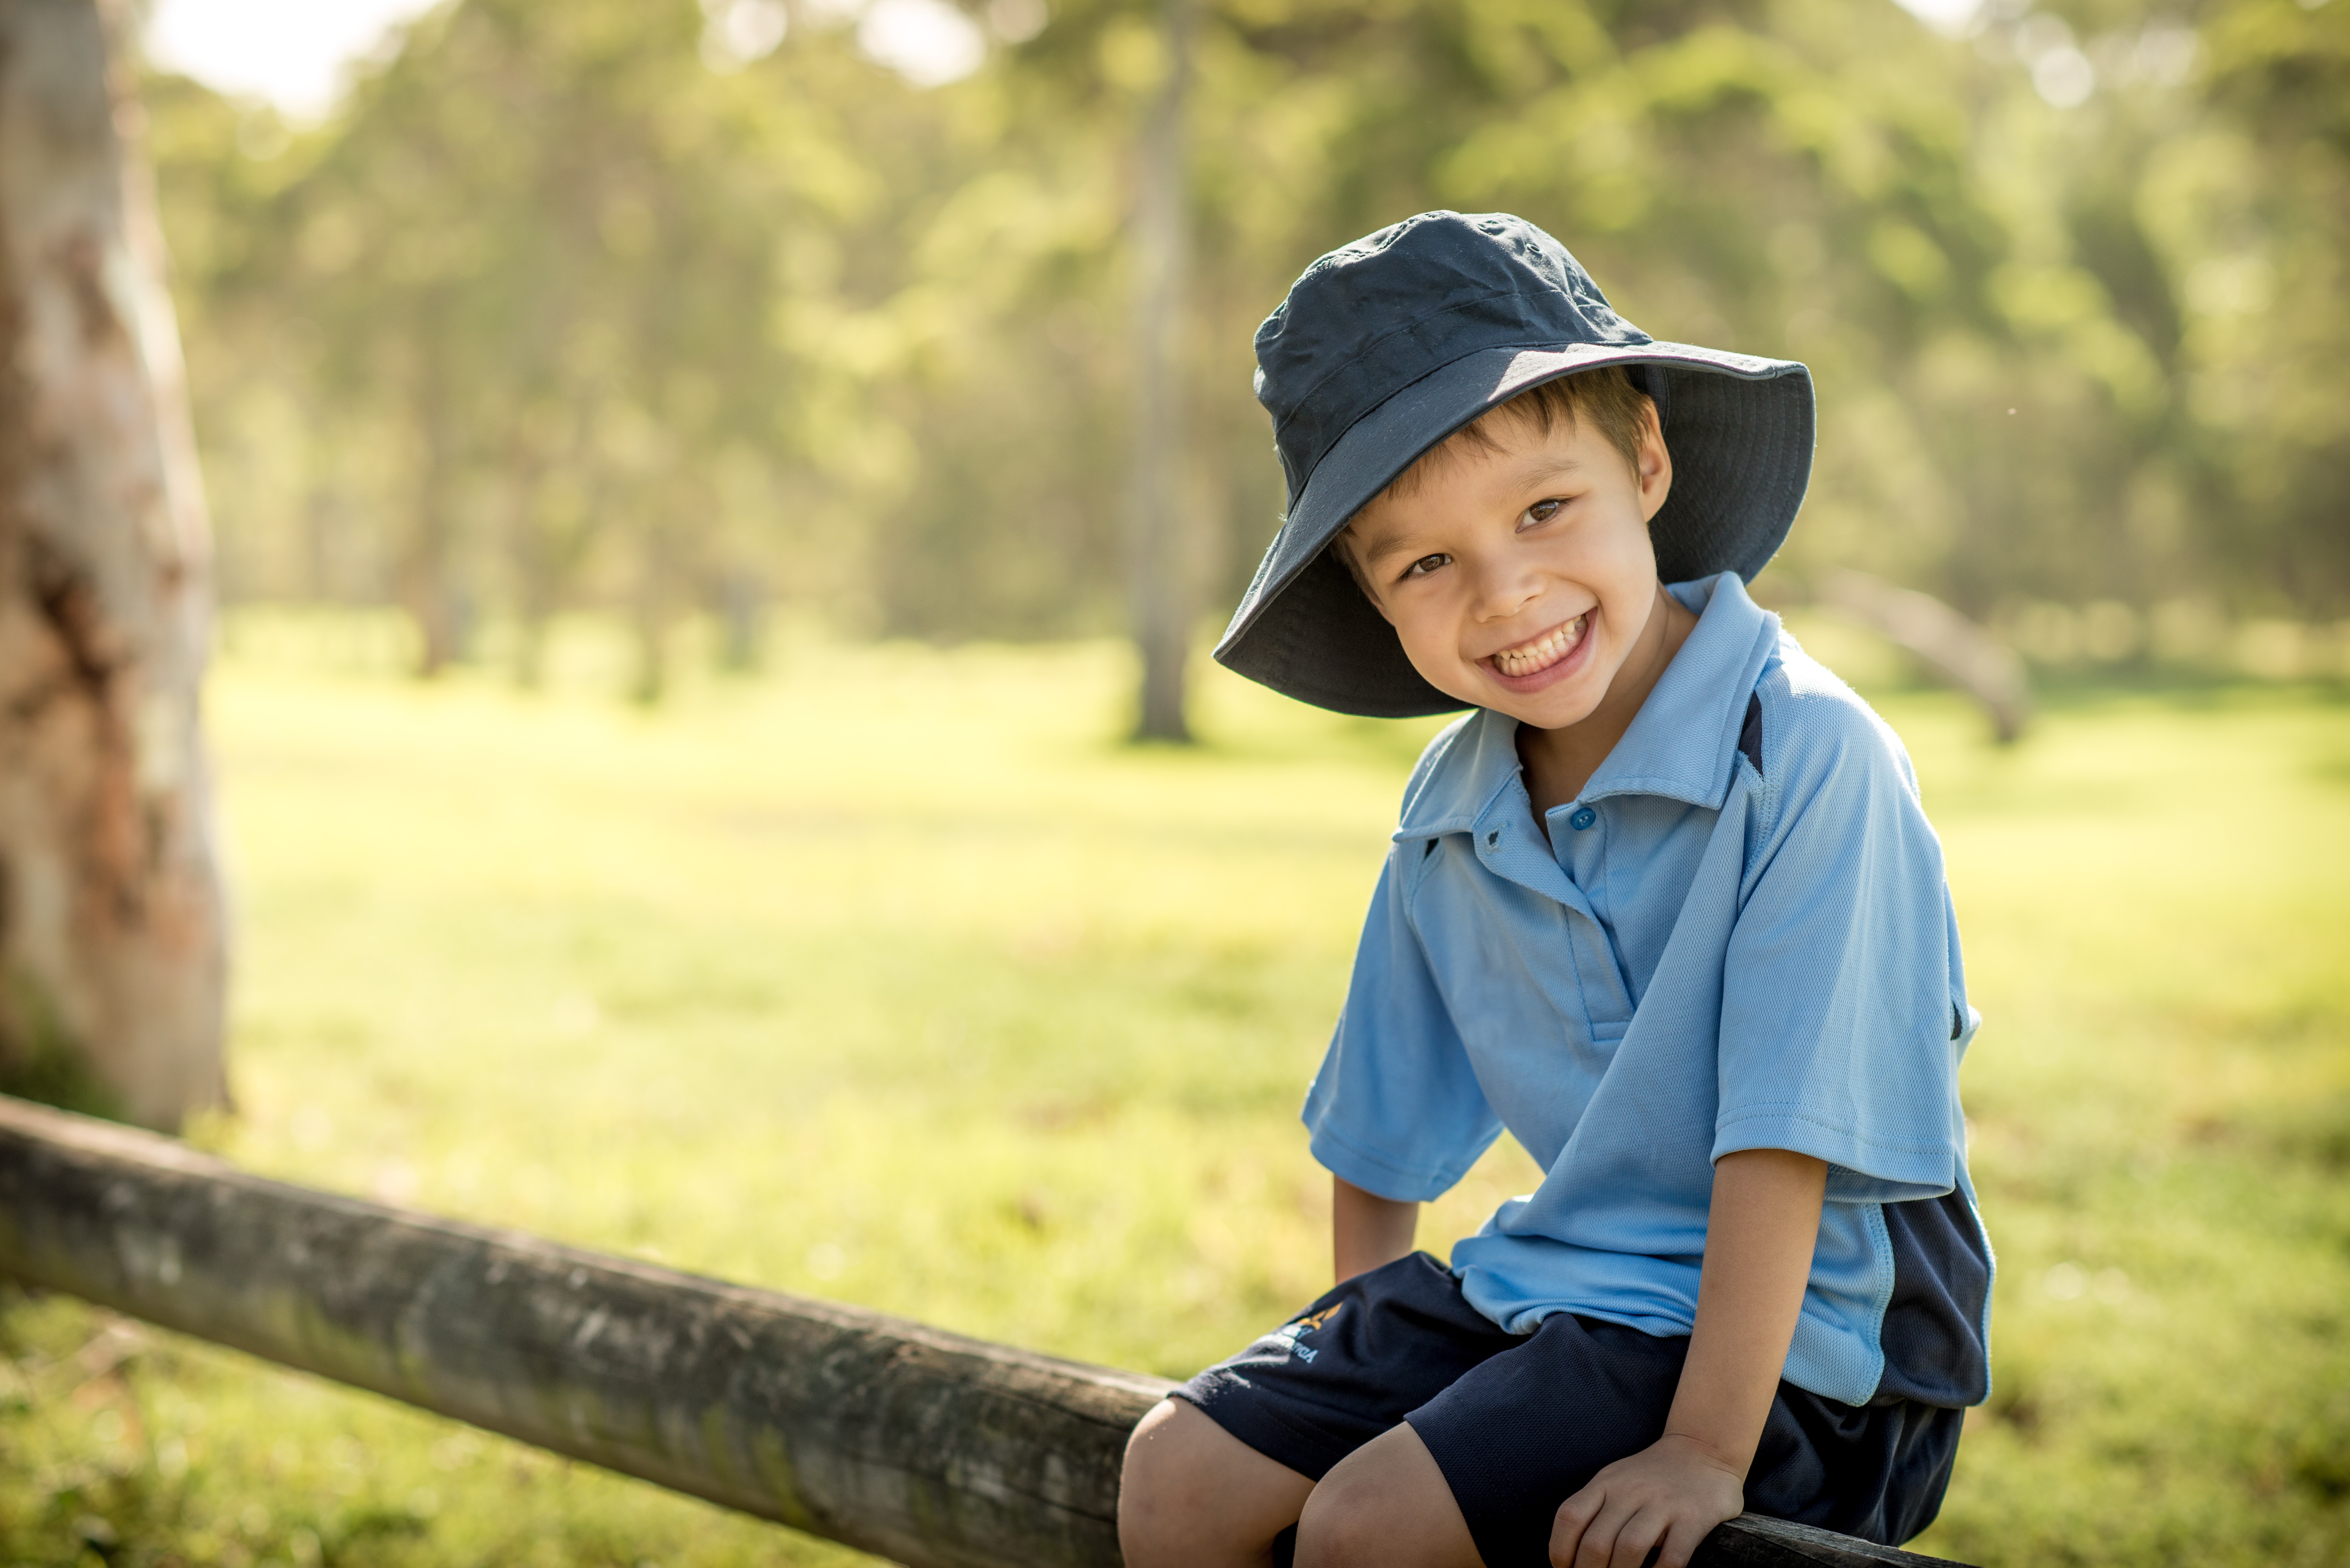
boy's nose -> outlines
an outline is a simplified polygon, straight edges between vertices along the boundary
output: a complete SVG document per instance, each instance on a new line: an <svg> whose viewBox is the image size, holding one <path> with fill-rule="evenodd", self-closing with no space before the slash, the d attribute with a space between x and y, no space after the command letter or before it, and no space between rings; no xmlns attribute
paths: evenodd
<svg viewBox="0 0 2350 1568"><path fill-rule="evenodd" d="M1503 557L1481 563L1475 567L1473 613L1481 622L1506 621L1542 596L1543 587L1539 575L1526 563Z"/></svg>

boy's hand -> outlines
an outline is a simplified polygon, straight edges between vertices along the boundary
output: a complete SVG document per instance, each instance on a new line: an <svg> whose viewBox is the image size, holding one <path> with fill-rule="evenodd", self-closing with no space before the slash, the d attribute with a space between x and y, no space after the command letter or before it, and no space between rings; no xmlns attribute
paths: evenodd
<svg viewBox="0 0 2350 1568"><path fill-rule="evenodd" d="M1694 1326L1663 1438L1647 1449L1607 1466L1562 1504L1555 1519L1549 1554L1554 1568L1641 1568L1651 1550L1659 1551L1659 1568L1686 1568L1698 1544L1713 1527L1742 1511L1744 1477L1764 1429L1801 1307L1820 1222L1827 1167L1818 1158L1792 1151L1762 1148L1727 1153L1718 1160Z"/></svg>
<svg viewBox="0 0 2350 1568"><path fill-rule="evenodd" d="M1640 1568L1660 1545L1657 1568L1685 1568L1700 1542L1713 1527L1743 1511L1743 1477L1720 1458L1688 1438L1669 1434L1650 1447L1604 1468L1558 1508L1548 1552L1553 1568Z"/></svg>

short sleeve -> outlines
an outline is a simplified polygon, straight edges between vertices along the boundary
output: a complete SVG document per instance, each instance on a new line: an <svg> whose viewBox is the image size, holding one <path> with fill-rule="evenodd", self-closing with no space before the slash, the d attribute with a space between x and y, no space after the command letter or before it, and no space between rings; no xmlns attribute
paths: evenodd
<svg viewBox="0 0 2350 1568"><path fill-rule="evenodd" d="M1714 1158L1757 1147L1794 1150L1829 1162L1829 1200L1893 1203L1951 1191L1963 1154L1956 1079L1965 1009L1940 847L1918 800L1899 744L1855 700L1799 702L1771 772L1778 775L1776 809L1749 867L1749 887L1725 955Z"/></svg>
<svg viewBox="0 0 2350 1568"><path fill-rule="evenodd" d="M1407 877L1432 845L1416 838L1395 845L1372 898L1342 1012L1303 1110L1315 1158L1334 1174L1358 1188L1400 1202L1431 1200L1454 1185L1503 1129L1485 1098L1409 919Z"/></svg>

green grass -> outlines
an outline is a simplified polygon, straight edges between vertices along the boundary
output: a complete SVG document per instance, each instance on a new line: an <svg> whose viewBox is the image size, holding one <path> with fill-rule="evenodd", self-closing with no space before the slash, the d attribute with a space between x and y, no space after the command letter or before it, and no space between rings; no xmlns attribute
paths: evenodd
<svg viewBox="0 0 2350 1568"><path fill-rule="evenodd" d="M1326 1191L1293 1118L1327 1028L1405 770L1431 725L1344 721L1203 671L1196 752L1118 746L1129 669L1119 649L788 646L767 678L693 684L657 712L614 704L600 644L579 630L538 696L469 675L424 689L395 677L385 636L366 622L245 616L210 691L239 928L234 1069L239 1111L199 1133L244 1166L759 1283L858 1302L993 1339L1177 1376L1230 1350L1326 1282ZM2350 1563L2350 706L2337 689L2065 690L2022 746L2001 752L1955 699L1891 685L1877 696L1914 752L1949 854L1984 1029L1966 1070L1976 1173L2001 1258L1992 1405L1972 1417L1945 1519L1919 1547L1982 1563ZM49 1299L0 1317L0 1561L152 1563L848 1563L852 1554L358 1395ZM1532 1173L1504 1147L1436 1209L1422 1241L1443 1245Z"/></svg>

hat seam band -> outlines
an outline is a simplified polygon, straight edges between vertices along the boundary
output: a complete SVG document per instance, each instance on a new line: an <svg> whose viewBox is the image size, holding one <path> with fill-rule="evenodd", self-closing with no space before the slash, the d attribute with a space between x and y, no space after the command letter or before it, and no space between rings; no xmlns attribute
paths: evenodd
<svg viewBox="0 0 2350 1568"><path fill-rule="evenodd" d="M1467 299L1430 311L1392 327L1367 341L1352 357L1332 368L1300 397L1293 411L1276 424L1276 441L1305 412L1315 395L1334 379L1358 365L1382 345L1393 338L1448 315L1462 312L1496 298L1519 296L1524 293L1522 288L1492 288ZM1617 317L1617 320L1644 344L1655 341ZM1541 347L1538 343L1486 345L1485 348L1523 347ZM1444 362L1450 365L1467 356L1462 354ZM1444 366L1432 367L1426 374L1432 374ZM1408 386L1426 378L1423 374Z"/></svg>

